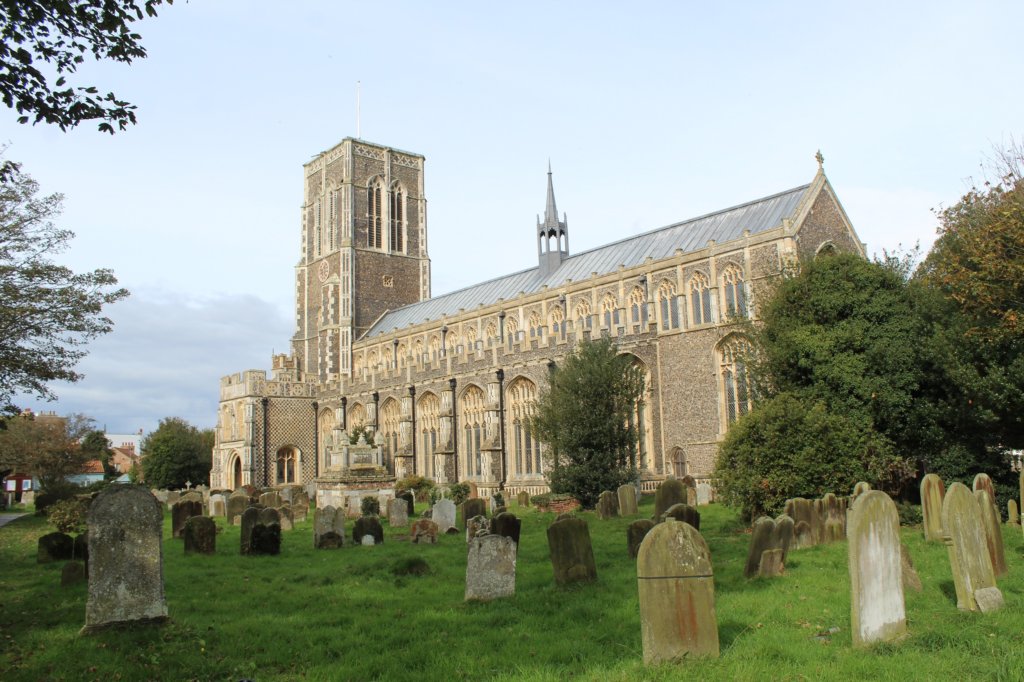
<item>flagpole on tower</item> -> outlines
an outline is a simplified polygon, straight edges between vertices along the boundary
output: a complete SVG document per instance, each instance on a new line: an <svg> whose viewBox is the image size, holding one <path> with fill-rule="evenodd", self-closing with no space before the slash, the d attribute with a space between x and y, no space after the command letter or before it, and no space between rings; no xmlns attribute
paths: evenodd
<svg viewBox="0 0 1024 682"><path fill-rule="evenodd" d="M361 139L360 120L360 106L361 86L361 82L357 80L356 97L356 128L357 126L356 137L357 139Z"/></svg>

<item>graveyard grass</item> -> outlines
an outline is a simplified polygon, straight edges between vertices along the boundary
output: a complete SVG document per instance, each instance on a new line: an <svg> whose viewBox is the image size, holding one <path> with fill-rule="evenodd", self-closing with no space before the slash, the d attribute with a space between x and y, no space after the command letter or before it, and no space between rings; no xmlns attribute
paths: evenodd
<svg viewBox="0 0 1024 682"><path fill-rule="evenodd" d="M60 588L61 564L36 565L36 538L52 530L45 520L27 516L0 529L0 675L3 680L319 680L646 680L953 679L1024 680L1024 541L1020 527L1003 525L1010 575L998 581L1007 605L990 615L958 612L945 545L924 542L920 527L901 529L924 586L923 593L907 592L908 638L861 651L851 647L849 582L845 541L790 553L785 577L745 580L742 575L750 536L734 512L716 505L701 508L702 531L712 551L721 652L718 660L691 660L649 668L643 666L635 563L627 555L626 528L630 521L652 515L653 498L643 498L639 516L601 521L592 513L580 514L589 524L599 576L597 583L561 588L554 586L544 531L555 515L511 507L523 520L515 597L489 603L463 603L466 551L464 535L441 537L438 545L413 545L406 540L408 529L387 529L383 546L314 551L311 518L283 534L281 556L239 556L239 529L220 520L216 556L184 555L181 539L170 539L170 517L165 512L164 541L165 588L171 622L161 627L138 627L79 637L86 605L86 584ZM418 556L429 562L428 575L403 575Z"/></svg>

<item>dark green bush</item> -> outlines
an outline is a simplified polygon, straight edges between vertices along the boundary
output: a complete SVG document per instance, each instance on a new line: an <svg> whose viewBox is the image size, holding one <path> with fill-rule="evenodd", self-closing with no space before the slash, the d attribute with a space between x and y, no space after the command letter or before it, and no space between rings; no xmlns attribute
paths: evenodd
<svg viewBox="0 0 1024 682"><path fill-rule="evenodd" d="M449 496L456 505L462 504L465 500L469 498L470 490L468 483L457 483L449 486Z"/></svg>
<svg viewBox="0 0 1024 682"><path fill-rule="evenodd" d="M399 480L396 484L396 491L400 492L409 491L413 492L416 501L423 502L430 500L436 484L431 480L422 476L412 475Z"/></svg>
<svg viewBox="0 0 1024 682"><path fill-rule="evenodd" d="M921 506L912 504L907 502L898 502L897 507L901 526L913 526L920 525L923 521Z"/></svg>
<svg viewBox="0 0 1024 682"><path fill-rule="evenodd" d="M89 504L87 500L80 497L74 497L56 501L47 507L47 515L49 520L59 531L69 534L77 534L86 531L86 516Z"/></svg>
<svg viewBox="0 0 1024 682"><path fill-rule="evenodd" d="M361 504L361 512L363 516L371 516L380 514L380 502L376 496L370 496L362 499Z"/></svg>
<svg viewBox="0 0 1024 682"><path fill-rule="evenodd" d="M426 560L420 557L409 557L395 562L390 570L392 574L398 576L420 576L429 574L431 570Z"/></svg>

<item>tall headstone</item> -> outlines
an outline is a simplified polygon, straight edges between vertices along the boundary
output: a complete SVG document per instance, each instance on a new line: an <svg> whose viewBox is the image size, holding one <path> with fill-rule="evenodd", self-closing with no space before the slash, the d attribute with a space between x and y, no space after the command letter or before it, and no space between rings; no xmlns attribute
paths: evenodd
<svg viewBox="0 0 1024 682"><path fill-rule="evenodd" d="M697 506L697 483L695 478L690 475L685 475L681 480L686 493L685 503L691 506Z"/></svg>
<svg viewBox="0 0 1024 682"><path fill-rule="evenodd" d="M868 482L861 481L856 483L852 492L850 499L851 506L856 500L859 496L866 492L871 490L871 486Z"/></svg>
<svg viewBox="0 0 1024 682"><path fill-rule="evenodd" d="M193 516L203 516L203 502L192 499L183 499L173 503L171 508L172 528L172 537L176 538L181 537L182 531L186 520Z"/></svg>
<svg viewBox="0 0 1024 682"><path fill-rule="evenodd" d="M937 474L929 473L924 476L920 485L920 492L922 507L923 528L926 541L942 541L943 533L941 518L942 501L945 494L945 487L942 480Z"/></svg>
<svg viewBox="0 0 1024 682"><path fill-rule="evenodd" d="M630 557L634 559L638 556L640 546L643 540L655 524L651 521L647 519L641 519L631 523L627 528L627 546Z"/></svg>
<svg viewBox="0 0 1024 682"><path fill-rule="evenodd" d="M994 485L989 475L985 473L979 473L973 478L972 491L984 490L988 493L992 505L995 506L996 495L995 492Z"/></svg>
<svg viewBox="0 0 1024 682"><path fill-rule="evenodd" d="M277 491L269 491L261 494L258 502L266 507L279 507L282 503L281 498Z"/></svg>
<svg viewBox="0 0 1024 682"><path fill-rule="evenodd" d="M636 487L631 484L625 484L618 487L616 491L618 500L619 513L623 516L631 516L638 513L638 509Z"/></svg>
<svg viewBox="0 0 1024 682"><path fill-rule="evenodd" d="M576 518L568 518L552 523L547 530L549 550L556 583L560 585L597 580L597 574L589 531L586 521Z"/></svg>
<svg viewBox="0 0 1024 682"><path fill-rule="evenodd" d="M637 569L644 663L648 665L677 660L687 657L717 657L720 653L714 602L714 581L709 549L699 532L689 524L670 519L652 528L641 545L637 562Z"/></svg>
<svg viewBox="0 0 1024 682"><path fill-rule="evenodd" d="M988 611L998 609L1002 604L1002 596L997 587L981 518L981 510L977 500L966 486L955 481L948 488L942 505L942 523L945 544L947 545L957 599L957 608L966 611Z"/></svg>
<svg viewBox="0 0 1024 682"><path fill-rule="evenodd" d="M314 515L314 549L335 549L345 546L345 514L343 509L337 509L330 505L316 509Z"/></svg>
<svg viewBox="0 0 1024 682"><path fill-rule="evenodd" d="M463 524L464 529L469 519L478 516L486 516L486 510L487 504L485 500L481 498L472 498L467 500L462 504Z"/></svg>
<svg viewBox="0 0 1024 682"><path fill-rule="evenodd" d="M181 496L180 492L176 491L168 491L165 498L164 502L169 510L174 503L178 502Z"/></svg>
<svg viewBox="0 0 1024 682"><path fill-rule="evenodd" d="M519 507L530 507L530 496L528 492L524 491L520 491L517 496L517 503Z"/></svg>
<svg viewBox="0 0 1024 682"><path fill-rule="evenodd" d="M409 518L408 514L409 504L407 500L400 497L388 501L388 516L389 526L394 527L406 527L409 523Z"/></svg>
<svg viewBox="0 0 1024 682"><path fill-rule="evenodd" d="M698 506L709 505L713 500L713 490L710 484L704 481L700 481L696 487L696 502Z"/></svg>
<svg viewBox="0 0 1024 682"><path fill-rule="evenodd" d="M253 528L251 541L250 554L259 555L276 555L280 554L281 538L280 512L273 508L265 508L260 510L256 523Z"/></svg>
<svg viewBox="0 0 1024 682"><path fill-rule="evenodd" d="M252 553L252 545L254 529L259 519L260 509L256 507L247 507L240 516L240 554L247 555Z"/></svg>
<svg viewBox="0 0 1024 682"><path fill-rule="evenodd" d="M513 596L515 592L516 562L516 544L510 537L490 534L472 538L468 545L465 593L465 600L486 601Z"/></svg>
<svg viewBox="0 0 1024 682"><path fill-rule="evenodd" d="M818 515L813 501L803 498L792 498L785 501L784 513L792 518L796 525L795 529L797 540L794 549L802 549L814 546L820 541L815 527L818 522Z"/></svg>
<svg viewBox="0 0 1024 682"><path fill-rule="evenodd" d="M700 515L696 508L690 505L680 503L673 506L666 510L659 520L663 521L669 518L688 523L698 530L700 527Z"/></svg>
<svg viewBox="0 0 1024 682"><path fill-rule="evenodd" d="M813 536L810 525L805 521L802 520L795 523L794 528L793 542L791 546L794 549L805 549L814 546Z"/></svg>
<svg viewBox="0 0 1024 682"><path fill-rule="evenodd" d="M973 491L978 504L985 535L987 549L991 560L994 574L996 578L1005 576L1008 571L1005 556L1005 550L998 513L995 506L992 502L988 490L983 488Z"/></svg>
<svg viewBox="0 0 1024 682"><path fill-rule="evenodd" d="M401 499L405 501L407 506L406 515L407 519L413 517L415 514L415 497L413 491L405 490L396 494L396 499ZM390 515L389 520L390 522Z"/></svg>
<svg viewBox="0 0 1024 682"><path fill-rule="evenodd" d="M1011 498L1007 503L1008 523L1012 525L1021 525L1020 516L1017 501Z"/></svg>
<svg viewBox="0 0 1024 682"><path fill-rule="evenodd" d="M447 533L450 528L456 527L456 506L450 499L444 498L437 501L432 508L431 518L438 526L441 533Z"/></svg>
<svg viewBox="0 0 1024 682"><path fill-rule="evenodd" d="M662 521L662 515L671 507L677 504L685 504L687 499L686 489L681 481L673 479L667 479L660 484L656 490L655 495L655 506L653 519L656 523Z"/></svg>
<svg viewBox="0 0 1024 682"><path fill-rule="evenodd" d="M87 516L90 558L86 620L83 633L93 632L108 626L132 622L158 622L166 620L167 616L162 567L162 539L163 511L160 503L143 485L109 485L92 501Z"/></svg>
<svg viewBox="0 0 1024 682"><path fill-rule="evenodd" d="M236 519L241 516L245 510L249 505L250 499L248 493L243 489L238 489L228 497L226 507L226 514L227 522L232 525L236 524Z"/></svg>
<svg viewBox="0 0 1024 682"><path fill-rule="evenodd" d="M222 494L211 494L209 498L208 505L209 515L212 517L226 517L226 502L227 498Z"/></svg>
<svg viewBox="0 0 1024 682"><path fill-rule="evenodd" d="M619 515L619 507L617 494L610 491L604 491L599 496L596 506L596 510L599 517L603 520L610 519Z"/></svg>
<svg viewBox="0 0 1024 682"><path fill-rule="evenodd" d="M491 533L505 537L509 537L516 543L517 549L520 541L521 529L521 521L516 515L509 512L502 512L493 517L490 522L490 529Z"/></svg>
<svg viewBox="0 0 1024 682"><path fill-rule="evenodd" d="M763 516L756 520L753 526L747 560L744 569L744 577L751 578L760 576L761 553L776 548L773 539L776 523L771 517Z"/></svg>
<svg viewBox="0 0 1024 682"><path fill-rule="evenodd" d="M357 544L363 543L364 536L371 536L373 540L373 544L382 544L384 540L383 528L378 517L374 516L362 516L356 520L353 530L353 541Z"/></svg>
<svg viewBox="0 0 1024 682"><path fill-rule="evenodd" d="M907 631L903 581L902 553L899 532L899 516L895 503L882 491L867 491L858 496L851 509L848 536L849 541L848 558L851 586L851 635L854 646L867 646L876 642L894 640L904 635Z"/></svg>
<svg viewBox="0 0 1024 682"><path fill-rule="evenodd" d="M210 555L215 554L216 540L216 525L212 518L204 516L192 516L186 520L182 532L185 554L197 553Z"/></svg>

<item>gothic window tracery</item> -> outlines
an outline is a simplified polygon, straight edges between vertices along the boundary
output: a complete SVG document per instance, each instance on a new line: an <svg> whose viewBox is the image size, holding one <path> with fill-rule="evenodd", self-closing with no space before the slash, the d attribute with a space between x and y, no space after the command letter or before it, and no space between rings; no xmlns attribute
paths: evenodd
<svg viewBox="0 0 1024 682"><path fill-rule="evenodd" d="M645 326L647 322L646 296L642 287L637 286L632 289L629 296L630 310L630 319L632 324L637 325Z"/></svg>
<svg viewBox="0 0 1024 682"><path fill-rule="evenodd" d="M602 301L602 308L603 326L608 329L612 329L614 325L618 325L619 319L616 297L610 293L605 295Z"/></svg>
<svg viewBox="0 0 1024 682"><path fill-rule="evenodd" d="M674 284L668 280L664 280L659 284L658 295L659 311L661 319L661 330L671 330L678 329L680 325L679 314L679 306Z"/></svg>
<svg viewBox="0 0 1024 682"><path fill-rule="evenodd" d="M637 357L630 355L632 359L632 365L640 370L644 379L644 387L640 399L635 403L629 419L631 425L635 427L637 432L636 459L636 466L642 470L653 470L654 463L650 461L651 443L652 431L650 421L650 413L648 409L651 397L651 385L650 374L645 363Z"/></svg>
<svg viewBox="0 0 1024 682"><path fill-rule="evenodd" d="M564 339L565 332L564 313L560 307L555 307L549 315L549 322L552 335L557 335Z"/></svg>
<svg viewBox="0 0 1024 682"><path fill-rule="evenodd" d="M518 332L518 322L516 318L512 316L508 316L505 321L505 329L508 341L511 345L515 340Z"/></svg>
<svg viewBox="0 0 1024 682"><path fill-rule="evenodd" d="M380 406L379 425L378 431L381 436L374 441L379 445L383 446L383 456L384 464L389 470L393 471L394 458L398 451L399 425L400 415L399 402L390 397Z"/></svg>
<svg viewBox="0 0 1024 682"><path fill-rule="evenodd" d="M707 277L702 272L697 272L689 279L689 290L691 317L694 325L708 324L714 322L712 311L710 285Z"/></svg>
<svg viewBox="0 0 1024 682"><path fill-rule="evenodd" d="M423 469L422 467L423 476L429 478L435 478L435 470L434 453L436 449L440 427L440 400L434 393L426 393L418 400L417 413L417 419L420 430L420 444L419 451L422 455Z"/></svg>
<svg viewBox="0 0 1024 682"><path fill-rule="evenodd" d="M485 331L485 336L487 340L487 344L491 345L498 336L497 328L496 324L492 321L487 324Z"/></svg>
<svg viewBox="0 0 1024 682"><path fill-rule="evenodd" d="M276 484L294 483L298 482L296 476L297 470L298 450L293 446L284 446L277 451L276 458Z"/></svg>
<svg viewBox="0 0 1024 682"><path fill-rule="evenodd" d="M591 310L589 302L584 299L577 303L575 310L576 327L581 330L591 328Z"/></svg>
<svg viewBox="0 0 1024 682"><path fill-rule="evenodd" d="M470 385L463 393L460 402L462 407L459 422L463 433L460 444L465 464L464 469L467 477L478 478L482 477L482 441L485 424L485 396L483 390L474 385Z"/></svg>
<svg viewBox="0 0 1024 682"><path fill-rule="evenodd" d="M346 430L350 434L361 427L367 426L367 412L365 406L359 402L352 405L347 408Z"/></svg>
<svg viewBox="0 0 1024 682"><path fill-rule="evenodd" d="M507 427L506 442L509 446L516 473L520 476L527 477L541 476L543 472L542 459L542 444L533 437L529 427L529 419L533 415L536 401L536 385L530 380L521 377L510 383L506 396Z"/></svg>
<svg viewBox="0 0 1024 682"><path fill-rule="evenodd" d="M746 359L752 350L747 338L737 335L730 335L719 345L721 388L721 398L726 428L752 408L752 398L746 366Z"/></svg>
<svg viewBox="0 0 1024 682"><path fill-rule="evenodd" d="M383 209L383 188L381 180L377 177L369 185L367 189L368 212L367 229L367 247L375 249L383 248L382 233Z"/></svg>
<svg viewBox="0 0 1024 682"><path fill-rule="evenodd" d="M747 312L745 286L742 271L738 266L728 266L722 276L722 286L726 310L726 316L732 318L746 318Z"/></svg>
<svg viewBox="0 0 1024 682"><path fill-rule="evenodd" d="M539 337L543 336L543 327L541 324L540 314L536 311L532 311L530 315L528 325L531 337Z"/></svg>

